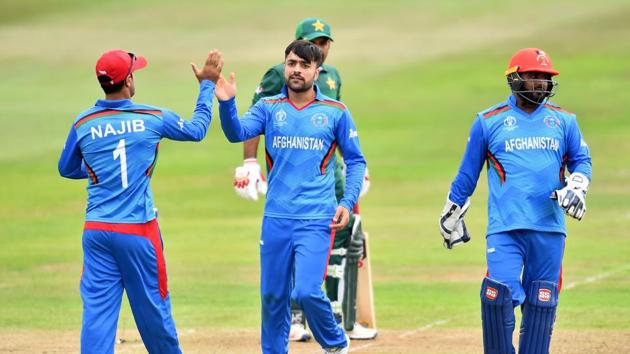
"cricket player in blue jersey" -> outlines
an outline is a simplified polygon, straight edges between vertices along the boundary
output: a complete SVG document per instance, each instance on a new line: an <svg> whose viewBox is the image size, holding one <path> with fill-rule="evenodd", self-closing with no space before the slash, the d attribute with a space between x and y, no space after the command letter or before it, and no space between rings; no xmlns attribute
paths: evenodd
<svg viewBox="0 0 630 354"><path fill-rule="evenodd" d="M280 94L260 99L242 118L238 118L235 101L236 89L233 73L228 82L222 78L217 83L216 93L223 131L230 142L241 142L264 134L266 158L269 184L267 194L260 243L262 322L261 344L263 353L284 354L288 352L288 339L291 322L290 299L294 299L305 312L314 337L324 349L324 353L348 353L349 341L335 319L330 302L322 288L335 231L347 226L350 213L359 195L366 165L359 143L357 130L346 105L321 94L315 83L323 58L321 49L313 43L297 39L286 48L284 68L285 85ZM333 167L337 145L341 151L347 167L346 186L343 197L338 204L335 195Z"/></svg>
<svg viewBox="0 0 630 354"><path fill-rule="evenodd" d="M192 63L193 70L200 84L200 90L192 119L184 120L168 109L133 103L131 99L135 92L134 72L148 65L145 58L120 50L112 50L103 54L96 63L96 74L106 98L98 100L95 105L77 116L72 125L58 164L59 175L73 179L88 179L88 197L83 239L84 260L80 291L83 302L83 316L81 338L81 353L113 353L117 324L123 293L125 289L139 331L148 353L181 353L171 309L161 234L157 223L152 194L149 184L155 167L160 139L165 138L182 141L201 141L205 136L211 120L211 107L215 86L223 65L222 53L210 51L202 70Z"/></svg>
<svg viewBox="0 0 630 354"><path fill-rule="evenodd" d="M326 293L331 302L337 321L343 324L350 339L374 339L377 334L376 329L365 327L356 321L357 276L352 276L357 273L358 261L364 257L364 241L359 213L358 202L350 217L350 221L345 228L336 232L325 283ZM295 39L303 39L312 42L322 50L323 57L318 76L315 82L321 94L341 102L341 93L342 81L338 70L333 66L326 63L333 40L331 26L322 18L309 17L300 21L295 29ZM267 182L257 160L257 152L261 136L257 136L242 143L244 159L242 166L236 168L233 183L237 195L247 200L257 201L260 194L264 195L267 190ZM254 106L261 98L278 95L285 84L284 71L284 61L267 70L255 92L252 102ZM306 319L299 305L292 301L292 323L289 337L289 341L307 341L312 338L306 327ZM338 158L334 167L336 196L338 200L343 199L345 179L343 171L343 160ZM367 194L370 186L370 179L366 168L360 196Z"/></svg>
<svg viewBox="0 0 630 354"><path fill-rule="evenodd" d="M586 212L585 199L592 171L589 149L582 136L575 115L547 101L553 95L556 84L552 77L559 74L546 53L538 48L525 48L514 54L505 73L512 95L505 101L477 114L472 126L464 156L440 218L440 229L445 245L449 249L470 239L463 218L470 204L469 197L473 194L484 161L488 169L488 223L486 240L487 274L482 283L481 298L484 353L501 354L516 353L511 338L515 326L514 307L521 305L522 315L518 353L523 354L548 354L562 277L561 268L566 235L564 213L580 221ZM565 168L571 174L565 178Z"/></svg>

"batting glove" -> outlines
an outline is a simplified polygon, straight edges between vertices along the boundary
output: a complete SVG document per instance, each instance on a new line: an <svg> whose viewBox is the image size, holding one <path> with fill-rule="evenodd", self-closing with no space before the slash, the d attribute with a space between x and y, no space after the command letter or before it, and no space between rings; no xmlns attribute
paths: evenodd
<svg viewBox="0 0 630 354"><path fill-rule="evenodd" d="M260 166L255 158L248 158L250 159L245 159L243 165L236 168L233 183L237 195L245 199L254 201L258 200L258 194L266 195L267 189L267 183L265 178L261 171Z"/></svg>
<svg viewBox="0 0 630 354"><path fill-rule="evenodd" d="M551 198L557 200L558 205L564 210L566 214L578 220L582 219L586 211L585 197L588 189L589 181L587 177L581 173L575 172L570 175L566 180L566 186L559 190L554 191L550 197Z"/></svg>
<svg viewBox="0 0 630 354"><path fill-rule="evenodd" d="M461 207L447 198L447 200L439 220L440 228L440 232L444 239L443 245L448 249L451 249L459 244L469 242L470 237L463 219L470 205L470 201L466 200L465 205Z"/></svg>
<svg viewBox="0 0 630 354"><path fill-rule="evenodd" d="M361 189L360 192L359 197L363 197L364 195L368 193L370 186L370 179L367 167L366 167L364 176Z"/></svg>

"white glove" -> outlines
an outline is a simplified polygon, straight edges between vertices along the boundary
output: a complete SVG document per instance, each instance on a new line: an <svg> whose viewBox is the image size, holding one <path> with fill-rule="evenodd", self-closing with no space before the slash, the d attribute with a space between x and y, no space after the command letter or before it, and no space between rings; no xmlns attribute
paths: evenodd
<svg viewBox="0 0 630 354"><path fill-rule="evenodd" d="M444 245L447 249L451 249L459 244L468 242L470 239L468 232L463 219L470 205L469 198L465 203L463 207L461 207L451 201L447 197L447 200L439 220L440 228L440 232L444 239Z"/></svg>
<svg viewBox="0 0 630 354"><path fill-rule="evenodd" d="M366 166L365 173L363 179L361 190L359 196L359 197L363 197L364 195L368 193L370 186L370 179L367 167Z"/></svg>
<svg viewBox="0 0 630 354"><path fill-rule="evenodd" d="M237 195L245 199L254 201L258 200L258 195L259 193L263 195L267 193L267 183L265 178L261 171L260 166L255 158L244 159L243 166L236 167L233 183Z"/></svg>
<svg viewBox="0 0 630 354"><path fill-rule="evenodd" d="M587 177L581 173L575 172L570 175L566 180L566 184L564 188L554 191L549 198L556 199L560 207L563 208L566 214L578 220L582 219L586 211L585 197L588 189L589 181Z"/></svg>

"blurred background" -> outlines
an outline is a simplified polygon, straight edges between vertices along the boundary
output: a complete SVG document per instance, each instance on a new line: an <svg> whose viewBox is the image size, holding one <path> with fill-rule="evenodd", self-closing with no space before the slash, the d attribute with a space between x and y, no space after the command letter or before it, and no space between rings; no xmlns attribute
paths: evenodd
<svg viewBox="0 0 630 354"><path fill-rule="evenodd" d="M244 113L265 70L283 60L284 48L293 38L296 24L305 17L321 17L330 23L334 40L326 63L337 67L342 77L342 98L355 117L373 185L361 205L365 228L370 234L379 340L355 346L355 352L384 353L482 353L478 289L485 273L486 179L483 172L466 219L473 241L450 252L443 248L437 225L446 194L458 167L474 115L509 96L503 73L512 54L523 46L544 48L561 74L554 102L576 113L593 158L594 177L587 200L588 210L584 221L567 220L569 233L563 267L565 287L561 297L552 348L559 353L621 353L630 337L630 201L630 137L628 85L630 81L630 4L627 0L575 1L460 0L456 1L397 0L383 1L204 1L198 0L160 1L0 0L0 279L0 352L78 352L82 305L78 290L82 264L81 239L86 197L85 182L62 179L57 172L56 163L73 118L103 96L94 74L95 60L105 51L117 47L147 57L150 66L136 73L136 102L164 106L190 118L198 90L189 62L201 64L209 50L219 48L225 56L225 72L236 71L238 86L237 102ZM242 163L242 145L228 143L220 130L217 114L206 139L200 144L163 142L152 185L163 233L174 317L186 352L259 352L258 241L263 202L251 203L238 198L232 188L233 169ZM120 352L143 352L128 305L124 305L119 324ZM292 352L318 352L315 344L292 346Z"/></svg>

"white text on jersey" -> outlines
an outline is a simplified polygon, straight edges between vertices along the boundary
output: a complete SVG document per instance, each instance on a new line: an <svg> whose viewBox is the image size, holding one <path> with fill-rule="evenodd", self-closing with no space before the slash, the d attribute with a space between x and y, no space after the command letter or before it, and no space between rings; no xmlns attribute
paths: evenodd
<svg viewBox="0 0 630 354"><path fill-rule="evenodd" d="M99 124L95 127L90 127L91 135L91 139L106 137L112 135L119 135L127 133L134 133L146 131L145 130L144 120L138 119L132 120L125 120L115 124L115 126L109 123L105 124L104 126Z"/></svg>
<svg viewBox="0 0 630 354"><path fill-rule="evenodd" d="M293 149L314 150L323 150L324 146L324 141L325 140L311 137L282 136L273 136L272 148L289 148Z"/></svg>
<svg viewBox="0 0 630 354"><path fill-rule="evenodd" d="M514 150L534 150L532 149L551 150L558 151L560 144L558 139L549 137L525 137L521 138L513 138L505 140L505 152L511 152Z"/></svg>

